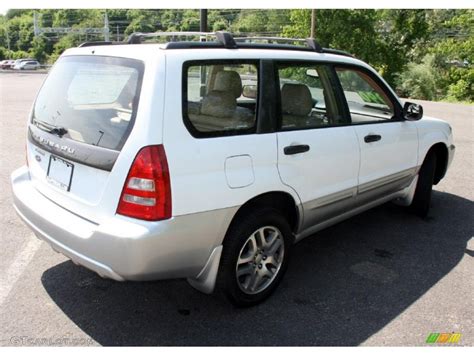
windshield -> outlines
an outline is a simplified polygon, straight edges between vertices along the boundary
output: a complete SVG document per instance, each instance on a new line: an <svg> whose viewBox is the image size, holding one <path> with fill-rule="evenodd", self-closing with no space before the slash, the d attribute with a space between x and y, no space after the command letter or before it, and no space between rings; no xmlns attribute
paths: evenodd
<svg viewBox="0 0 474 355"><path fill-rule="evenodd" d="M132 128L137 108L143 74L143 63L137 60L121 58L100 56L67 56L59 59L46 80L37 97L33 112L32 123L39 128L50 132L54 129L66 138L92 145L120 151Z"/></svg>

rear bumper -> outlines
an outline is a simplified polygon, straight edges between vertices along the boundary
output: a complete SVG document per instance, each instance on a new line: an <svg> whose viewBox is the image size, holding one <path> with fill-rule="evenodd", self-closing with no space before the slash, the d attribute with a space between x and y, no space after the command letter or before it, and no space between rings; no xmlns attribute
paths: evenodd
<svg viewBox="0 0 474 355"><path fill-rule="evenodd" d="M173 278L196 277L205 266L214 248L220 244L233 215L234 209L228 209L175 217L168 220L156 222L147 222L116 215L98 224L89 221L61 207L38 192L31 182L27 167L23 167L12 173L11 180L15 209L18 214L37 236L52 246L52 248L68 257L76 263L94 271L104 277L120 281L129 280L147 280Z"/></svg>

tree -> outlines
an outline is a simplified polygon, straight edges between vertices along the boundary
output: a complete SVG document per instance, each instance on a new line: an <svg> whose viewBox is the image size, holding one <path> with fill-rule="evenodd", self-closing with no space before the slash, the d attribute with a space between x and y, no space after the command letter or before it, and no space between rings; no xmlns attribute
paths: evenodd
<svg viewBox="0 0 474 355"><path fill-rule="evenodd" d="M323 46L345 50L367 62L380 72L391 85L397 85L398 89L407 95L439 99L473 101L474 55L474 9L401 10L363 10L357 9L327 10L316 10L316 38ZM303 9L291 10L221 9L210 9L208 13L208 24L211 31L230 30L236 33L307 38L310 34L311 10ZM45 34L35 38L33 31L33 10L8 10L4 16L0 15L0 48L6 48L10 43L11 51L2 49L0 55L10 57L33 56L42 61L53 62L65 49L87 40L103 40L103 35ZM119 25L121 33L168 31L199 31L199 10L153 9L146 10L134 9L112 9L107 11L112 31ZM36 9L40 27L71 27L79 29L89 27L103 27L105 10L91 9ZM427 81L422 82L411 75L418 75Z"/></svg>
<svg viewBox="0 0 474 355"><path fill-rule="evenodd" d="M407 69L398 76L398 86L399 94L404 97L415 98L426 100L434 100L438 98L438 85L440 78L435 63L435 57L432 55L426 55L421 63L417 64L412 62L407 65Z"/></svg>
<svg viewBox="0 0 474 355"><path fill-rule="evenodd" d="M127 10L127 19L131 21L127 28L126 28L124 33L128 35L135 32L155 32L163 26L162 20L161 11L134 10Z"/></svg>
<svg viewBox="0 0 474 355"><path fill-rule="evenodd" d="M376 23L378 19L376 10L316 10L316 28L315 35L316 39L323 47L327 47L341 49L354 54L363 60L367 61L376 66L382 62L379 52L381 46L380 39L376 30ZM292 10L290 14L290 25L285 26L283 32L287 37L309 38L310 34L311 20L311 10Z"/></svg>
<svg viewBox="0 0 474 355"><path fill-rule="evenodd" d="M48 44L46 39L43 37L35 37L32 42L32 46L29 51L29 56L36 59L41 62L44 62L47 58L47 48Z"/></svg>
<svg viewBox="0 0 474 355"><path fill-rule="evenodd" d="M255 10L242 10L231 27L231 31L239 33L251 33L273 35L277 35L281 33L285 24L289 21L289 11L285 10Z"/></svg>

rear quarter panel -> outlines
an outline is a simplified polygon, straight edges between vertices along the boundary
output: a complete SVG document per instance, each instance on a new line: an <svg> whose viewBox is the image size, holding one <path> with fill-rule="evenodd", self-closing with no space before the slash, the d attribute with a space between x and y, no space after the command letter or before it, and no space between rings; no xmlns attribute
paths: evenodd
<svg viewBox="0 0 474 355"><path fill-rule="evenodd" d="M289 193L299 205L299 199L296 193L281 182L277 168L277 138L275 133L242 135L236 136L212 138L194 138L184 125L182 107L182 73L183 63L188 60L207 59L231 59L246 58L241 55L232 55L232 51L186 51L175 50L166 52L166 79L164 117L163 140L170 170L172 194L173 216L177 216L232 207L239 206L256 196L271 191L281 191ZM227 158L249 155L250 159L249 169L253 169L253 179L249 179L243 186L234 189L225 172ZM259 57L256 52L254 59Z"/></svg>

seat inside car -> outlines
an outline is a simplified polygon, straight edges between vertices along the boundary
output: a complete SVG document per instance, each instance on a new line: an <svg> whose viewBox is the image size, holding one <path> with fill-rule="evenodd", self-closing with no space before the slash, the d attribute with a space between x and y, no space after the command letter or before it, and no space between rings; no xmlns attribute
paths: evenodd
<svg viewBox="0 0 474 355"><path fill-rule="evenodd" d="M299 84L287 83L282 86L281 93L282 121L282 127L303 127L305 126L313 107L313 102L310 90L305 84Z"/></svg>
<svg viewBox="0 0 474 355"><path fill-rule="evenodd" d="M197 127L202 130L216 130L234 128L245 126L252 127L255 120L255 114L251 109L237 106L237 99L242 95L242 84L240 76L236 71L223 70L216 73L212 89L202 100L200 108L194 106L189 108L189 117Z"/></svg>

